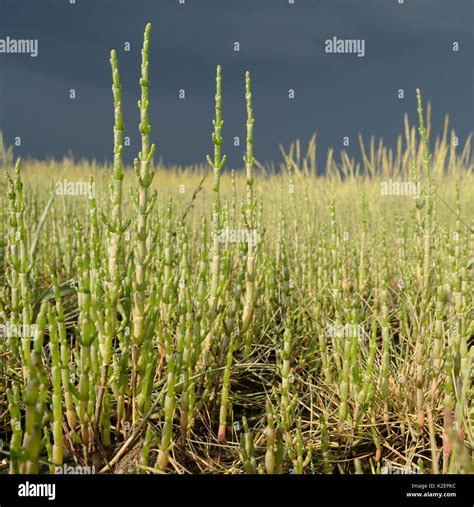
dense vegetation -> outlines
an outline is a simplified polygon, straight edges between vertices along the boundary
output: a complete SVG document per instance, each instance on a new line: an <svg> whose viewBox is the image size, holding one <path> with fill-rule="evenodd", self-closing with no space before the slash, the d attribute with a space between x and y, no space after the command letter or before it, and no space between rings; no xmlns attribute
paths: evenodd
<svg viewBox="0 0 474 507"><path fill-rule="evenodd" d="M372 139L367 149L361 141L362 165L343 152L338 164L331 150L324 165L317 167L315 137L304 154L298 141L285 151L281 171L268 170L255 160L253 152L253 114L250 75L246 75L247 137L244 171L226 171L222 150L221 68L217 69L216 109L212 138L215 150L206 167L164 169L154 165L148 111L148 50L150 30L147 25L142 56L140 115L141 151L133 169L124 168L121 88L116 53L111 55L115 120L113 168L65 159L62 163L29 161L10 167L11 151L1 150L7 177L0 182L0 447L3 471L13 473L56 472L67 463L106 472L251 473L472 473L472 361L474 241L474 183L470 139L462 150L447 125L429 151L429 127L418 91L418 130L407 123L394 152Z"/></svg>

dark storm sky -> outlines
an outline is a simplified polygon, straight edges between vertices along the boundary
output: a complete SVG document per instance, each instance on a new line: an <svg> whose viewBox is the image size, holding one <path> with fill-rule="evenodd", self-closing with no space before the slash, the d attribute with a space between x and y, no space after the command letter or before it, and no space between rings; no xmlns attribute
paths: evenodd
<svg viewBox="0 0 474 507"><path fill-rule="evenodd" d="M244 147L233 147L233 136L245 137L244 72L248 69L252 74L255 123L255 156L261 161L281 161L278 144L286 145L299 136L305 143L315 130L318 134L318 162L323 165L329 145L341 150L343 136L350 136L349 153L359 155L357 134L374 135L393 145L403 128L403 115L407 111L412 122L416 119L415 87L420 87L433 106L433 131L439 133L446 112L462 141L473 128L474 103L473 52L474 0L407 0L400 6L397 0L296 0L293 6L286 0L186 0L183 6L176 0L77 0L74 6L67 0L0 0L0 37L39 39L39 56L0 54L0 127L9 143L21 135L22 146L16 150L16 155L61 158L70 151L75 157L111 161L113 119L109 57L110 48L117 48L123 85L124 121L133 146L126 149L127 160L134 158L139 148L137 101L139 97L140 48L145 23L152 22L152 40L150 54L152 140L157 143L157 157L168 163L186 164L203 162L212 149L210 134L214 111L215 65L223 65L224 152L229 156L230 166L240 165ZM334 36L343 39L365 39L365 57L324 53L325 40ZM405 100L396 98L399 87L405 89ZM178 89L186 90L186 100L178 99ZM459 41L460 52L452 52L452 42ZM77 99L69 100L70 88L76 89ZM288 100L288 89L295 89L295 100ZM124 41L131 42L131 52L124 52ZM240 52L233 52L234 41L240 41Z"/></svg>

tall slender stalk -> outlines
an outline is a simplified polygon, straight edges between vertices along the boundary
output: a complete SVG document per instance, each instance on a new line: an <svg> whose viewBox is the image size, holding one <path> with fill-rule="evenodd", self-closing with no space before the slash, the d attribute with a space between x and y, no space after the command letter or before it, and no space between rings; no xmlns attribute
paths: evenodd
<svg viewBox="0 0 474 507"><path fill-rule="evenodd" d="M213 240L212 247L211 282L209 300L208 298L209 311L209 315L212 320L216 317L219 297L220 257L220 216L221 212L220 193L220 173L226 161L226 155L221 156L222 135L221 133L224 123L222 119L222 69L220 65L217 67L216 78L215 113L215 118L212 122L214 129L212 135L212 139L214 146L214 156L213 160L208 154L207 159L213 171L213 184L212 229Z"/></svg>
<svg viewBox="0 0 474 507"><path fill-rule="evenodd" d="M150 262L147 253L148 219L154 199L149 200L149 189L155 173L150 169L156 145L150 145L150 137L151 127L148 121L149 99L149 51L151 24L147 24L144 35L144 41L142 51L141 77L140 81L141 91L141 99L138 103L140 111L140 122L139 129L141 134L142 148L138 159L135 159L134 163L138 184L138 190L134 202L137 210L136 227L136 247L134 251L134 271L132 320L133 324L132 341L133 346L132 353L133 372L132 377L132 421L134 425L137 418L136 396L137 392L137 378L139 374L139 356L145 337L146 316L145 312L147 281L147 269Z"/></svg>
<svg viewBox="0 0 474 507"><path fill-rule="evenodd" d="M246 199L246 223L248 231L247 254L246 279L246 289L242 320L242 332L245 333L248 329L253 316L256 296L255 279L255 255L253 238L255 237L254 228L254 205L253 188L254 182L252 174L252 168L254 163L253 146L253 132L254 122L252 106L252 98L251 89L250 74L247 70L246 77L246 91L247 113L247 141L246 154L244 158L246 169L246 184L247 188Z"/></svg>

